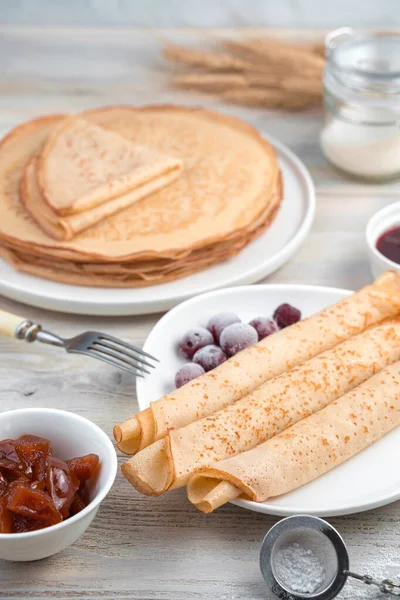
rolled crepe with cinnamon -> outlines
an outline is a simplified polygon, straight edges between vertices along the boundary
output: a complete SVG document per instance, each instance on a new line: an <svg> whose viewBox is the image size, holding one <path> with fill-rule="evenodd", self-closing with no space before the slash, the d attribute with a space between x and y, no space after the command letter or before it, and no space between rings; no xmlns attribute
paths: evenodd
<svg viewBox="0 0 400 600"><path fill-rule="evenodd" d="M319 477L371 445L400 424L400 362L396 362L323 409L255 448L238 456L224 460L203 471L192 476L188 485L188 499L202 511L208 513L238 496L258 502L287 493Z"/></svg>
<svg viewBox="0 0 400 600"><path fill-rule="evenodd" d="M196 471L219 461L246 451L271 438L299 421L320 410L379 371L400 359L400 317L392 322L385 322L349 339L286 373L270 380L238 402L218 412L179 429L168 431L166 437L157 441L137 454L122 466L122 472L134 487L146 495L158 495L168 490L186 485L191 475Z"/></svg>
<svg viewBox="0 0 400 600"><path fill-rule="evenodd" d="M266 338L236 355L218 367L156 401L151 403L149 408L121 424L114 427L114 435L118 449L127 454L134 454L154 442L165 437L169 429L181 427L212 414L236 402L270 379L296 366L386 318L397 316L400 311L400 277L395 273L390 271L381 276L371 285L365 287L337 303L311 316Z"/></svg>

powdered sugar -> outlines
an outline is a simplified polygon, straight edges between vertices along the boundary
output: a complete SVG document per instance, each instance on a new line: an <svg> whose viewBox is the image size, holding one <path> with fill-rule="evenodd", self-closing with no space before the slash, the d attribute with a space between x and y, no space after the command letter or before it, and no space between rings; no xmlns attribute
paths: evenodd
<svg viewBox="0 0 400 600"><path fill-rule="evenodd" d="M325 569L319 557L310 549L307 549L295 542L275 552L274 564L276 575L280 582L287 590L304 594L313 594L321 590L323 584L325 579Z"/></svg>

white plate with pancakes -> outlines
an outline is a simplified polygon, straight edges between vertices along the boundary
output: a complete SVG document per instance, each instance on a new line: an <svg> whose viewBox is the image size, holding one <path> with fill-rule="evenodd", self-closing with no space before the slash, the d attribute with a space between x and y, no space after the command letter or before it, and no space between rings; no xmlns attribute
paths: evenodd
<svg viewBox="0 0 400 600"><path fill-rule="evenodd" d="M55 282L18 271L4 260L0 259L0 293L9 298L41 308L80 314L115 316L153 313L167 310L184 300L208 291L229 286L253 283L264 278L279 268L292 257L306 237L311 227L315 211L315 192L312 180L305 166L292 152L279 142L268 137L276 151L283 177L284 195L278 214L269 228L234 257L199 272L168 283L138 288L110 288L81 286Z"/></svg>
<svg viewBox="0 0 400 600"><path fill-rule="evenodd" d="M214 291L181 304L163 316L150 333L143 347L145 351L158 357L160 364L148 377L137 380L137 397L140 410L148 408L151 402L169 393L175 388L174 381L175 373L186 361L178 355L177 346L185 332L194 327L204 327L211 316L220 312L234 311L245 323L258 316L271 317L275 309L282 303L288 303L300 309L303 317L307 317L337 302L352 293L348 290L307 285L273 284L269 285L248 286ZM261 503L240 499L232 502L246 509L271 515L288 516L298 514L312 514L318 516L336 516L356 513L385 505L400 499L400 455L398 451L400 440L400 428L398 427L355 456L311 482L291 492Z"/></svg>

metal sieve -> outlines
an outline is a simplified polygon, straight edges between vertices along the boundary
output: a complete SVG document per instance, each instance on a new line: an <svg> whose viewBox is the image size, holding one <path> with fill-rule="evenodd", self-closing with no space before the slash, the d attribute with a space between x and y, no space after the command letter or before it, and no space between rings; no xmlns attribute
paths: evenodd
<svg viewBox="0 0 400 600"><path fill-rule="evenodd" d="M321 518L305 515L299 515L283 519L271 528L264 538L260 554L260 566L263 578L274 595L281 600L331 600L338 595L349 577L369 585L377 586L382 593L400 596L400 586L388 580L380 581L368 575L360 575L349 570L349 558L346 546L342 538L335 528ZM303 553L302 557L305 562L308 557L321 567L318 577L310 588L310 584L303 589L294 581L293 576L298 576L289 561L285 571L279 561L286 551L286 557L290 557L293 548ZM302 573L303 578L307 579L307 568ZM291 574L292 579L287 575Z"/></svg>

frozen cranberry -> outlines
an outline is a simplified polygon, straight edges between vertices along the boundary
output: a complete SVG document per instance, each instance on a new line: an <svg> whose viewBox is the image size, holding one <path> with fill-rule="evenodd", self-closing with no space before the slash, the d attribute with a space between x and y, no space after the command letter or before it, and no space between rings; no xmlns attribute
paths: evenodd
<svg viewBox="0 0 400 600"><path fill-rule="evenodd" d="M210 331L204 328L198 328L189 330L183 337L179 345L178 349L181 356L187 359L191 359L197 350L209 344L213 344L213 337Z"/></svg>
<svg viewBox="0 0 400 600"><path fill-rule="evenodd" d="M207 329L212 333L214 340L215 344L219 343L220 336L225 327L234 323L240 322L241 320L235 313L231 312L221 313L217 314L210 318L207 324Z"/></svg>
<svg viewBox="0 0 400 600"><path fill-rule="evenodd" d="M201 366L206 372L211 370L215 368L224 362L227 358L226 354L222 351L220 347L215 345L207 345L196 352L193 358L193 362Z"/></svg>
<svg viewBox="0 0 400 600"><path fill-rule="evenodd" d="M276 323L274 320L264 317L258 317L254 319L248 323L253 327L254 327L257 332L259 341L279 330Z"/></svg>
<svg viewBox="0 0 400 600"><path fill-rule="evenodd" d="M179 369L175 376L175 384L177 389L181 387L190 381L196 378L205 373L205 371L201 365L192 363L188 363Z"/></svg>
<svg viewBox="0 0 400 600"><path fill-rule="evenodd" d="M244 323L235 323L225 328L222 333L220 339L221 348L228 356L232 356L249 346L257 343L258 339L257 331L251 325Z"/></svg>
<svg viewBox="0 0 400 600"><path fill-rule="evenodd" d="M275 311L273 317L277 324L280 329L282 329L293 324L297 322L301 319L301 311L289 304L285 303L279 306Z"/></svg>

